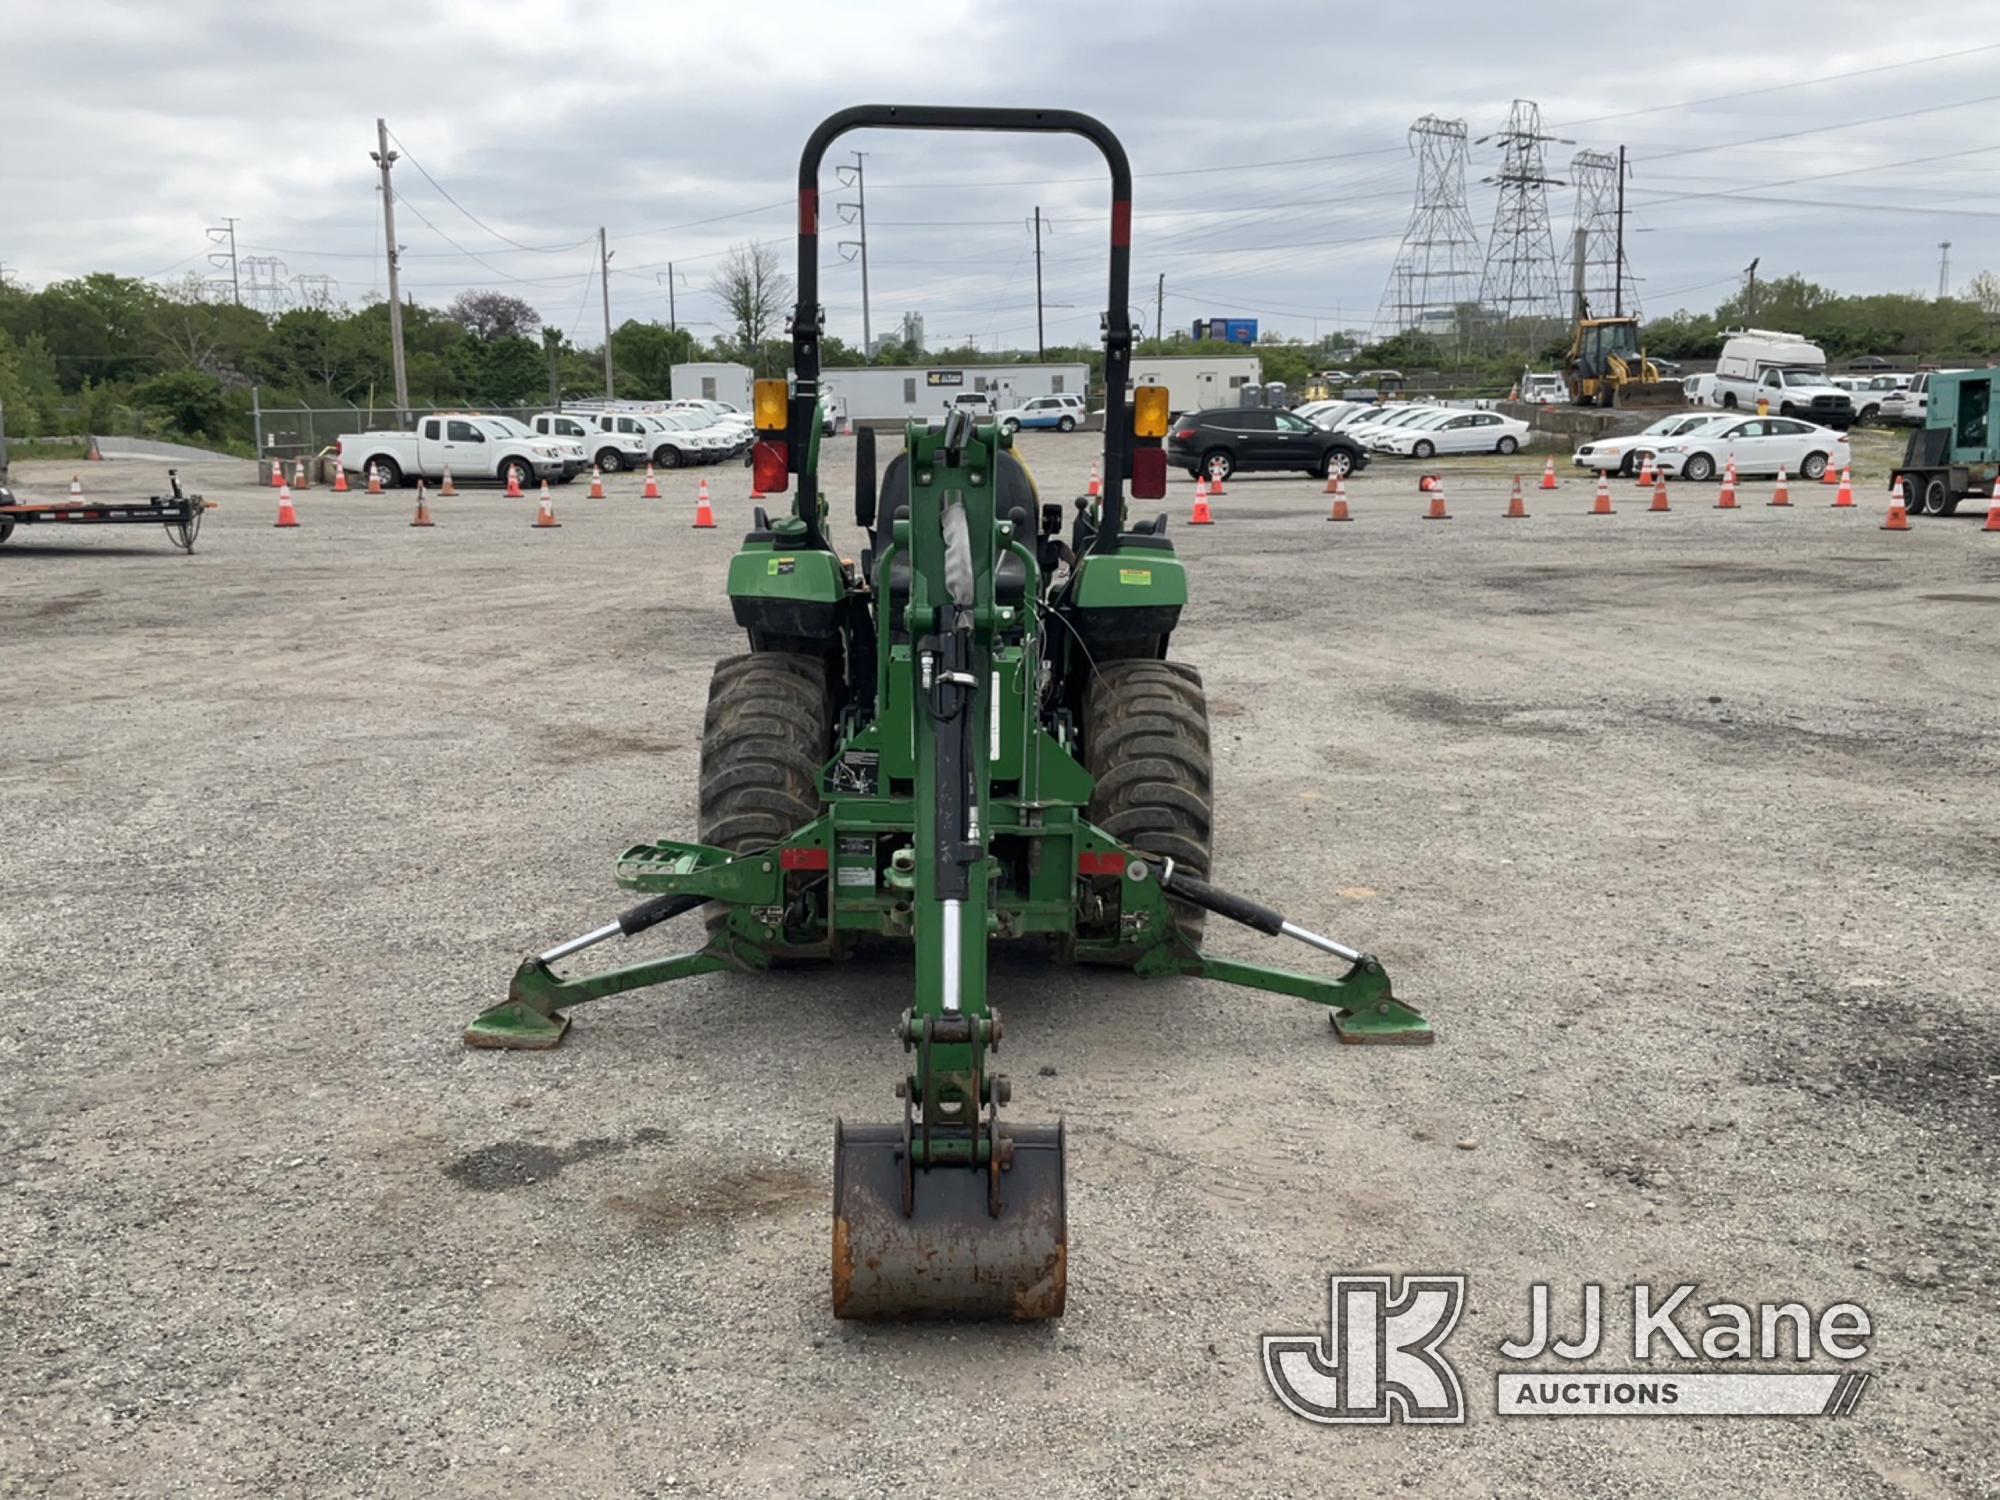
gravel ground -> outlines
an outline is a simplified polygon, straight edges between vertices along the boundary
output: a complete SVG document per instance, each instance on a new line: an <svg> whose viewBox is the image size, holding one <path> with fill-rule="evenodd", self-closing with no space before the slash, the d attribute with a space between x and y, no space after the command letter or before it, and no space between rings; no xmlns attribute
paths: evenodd
<svg viewBox="0 0 2000 1500"><path fill-rule="evenodd" d="M192 559L149 530L21 531L0 552L0 936L11 1022L0 1036L0 1492L63 1495L1225 1493L1980 1495L2000 1491L1990 1400L1996 1293L1994 1127L2000 1119L1995 712L2000 546L1971 515L1883 534L1880 472L1863 472L1858 513L1798 485L1793 510L1711 511L1713 487L1682 487L1665 517L1621 485L1616 518L1590 520L1580 478L1504 522L1505 474L1540 461L1450 463L1452 524L1424 524L1411 466L1380 463L1351 488L1356 524L1329 527L1316 482L1244 477L1194 531L1184 478L1167 506L1196 591L1174 649L1205 672L1218 745L1218 881L1376 952L1440 1032L1430 1050L1338 1048L1317 1009L1267 995L996 959L1017 1118L1070 1124L1070 1314L1040 1327L860 1328L829 1319L826 1280L831 1119L890 1118L907 963L892 953L755 980L720 975L586 1007L558 1053L469 1053L458 1034L525 952L596 925L620 906L610 861L629 842L692 834L698 726L711 660L741 648L721 588L748 507L742 470L709 470L723 529L692 532L687 476L652 503L623 475L602 503L560 490L558 532L490 489L436 502L437 529L409 534L410 496L301 496L302 530L280 532L241 464L189 469L217 509ZM1699 1281L1701 1298L1859 1300L1878 1326L1866 1401L1850 1419L1526 1422L1492 1415L1492 1379L1537 1278L1573 1309L1579 1282ZM1472 1302L1452 1345L1473 1409L1463 1428L1324 1428L1288 1415L1262 1381L1258 1335L1322 1327L1329 1271L1464 1271ZM1024 439L1047 495L1081 490L1088 439ZM92 493L152 492L158 467L91 466ZM1210 944L1236 956L1312 962L1215 921ZM58 493L68 469L17 468L24 493ZM691 918L633 948L695 941ZM827 487L848 508L838 442Z"/></svg>

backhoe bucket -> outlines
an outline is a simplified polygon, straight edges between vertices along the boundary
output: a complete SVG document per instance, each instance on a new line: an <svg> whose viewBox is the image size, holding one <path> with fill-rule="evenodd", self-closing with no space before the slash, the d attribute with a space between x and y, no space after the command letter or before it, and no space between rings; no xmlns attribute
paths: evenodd
<svg viewBox="0 0 2000 1500"><path fill-rule="evenodd" d="M1061 1316L1065 1305L1067 1243L1063 1126L1007 1126L1012 1158L998 1174L999 1213L992 1213L993 1176L985 1166L940 1166L905 1175L903 1126L845 1124L836 1122L832 1277L834 1315L846 1319L1045 1319Z"/></svg>

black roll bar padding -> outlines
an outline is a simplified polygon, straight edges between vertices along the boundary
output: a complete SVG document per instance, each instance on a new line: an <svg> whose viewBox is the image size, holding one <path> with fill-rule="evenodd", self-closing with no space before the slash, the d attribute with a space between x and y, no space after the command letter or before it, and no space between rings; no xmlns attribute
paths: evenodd
<svg viewBox="0 0 2000 1500"><path fill-rule="evenodd" d="M790 466L799 476L799 512L807 524L809 545L826 546L819 530L811 438L820 372L820 321L818 297L819 174L825 153L844 133L863 128L1075 134L1093 143L1104 157L1111 174L1111 224L1108 297L1104 320L1106 402L1101 517L1093 550L1114 551L1123 522L1125 461L1130 426L1125 393L1132 351L1129 305L1131 206L1131 171L1123 146L1107 125L1077 111L879 104L856 106L828 116L810 135L802 153L799 172L797 302L792 320L793 360L797 378L789 419Z"/></svg>

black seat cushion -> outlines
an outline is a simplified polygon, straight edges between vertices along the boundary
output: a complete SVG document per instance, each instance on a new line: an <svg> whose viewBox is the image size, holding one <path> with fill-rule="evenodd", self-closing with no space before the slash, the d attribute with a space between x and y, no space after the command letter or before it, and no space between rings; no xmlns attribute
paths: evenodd
<svg viewBox="0 0 2000 1500"><path fill-rule="evenodd" d="M886 554L892 541L894 520L908 513L908 453L897 453L883 472L878 502L874 554L878 560ZM995 511L1003 518L1018 508L1032 521L1038 504L1037 492L1025 466L1013 452L1001 450ZM998 604L1019 606L1026 596L1027 568L1017 555L1010 551L999 553L995 585ZM886 588L878 570L877 588L887 595L892 609L898 613L908 602L911 554L906 550L898 553L890 565Z"/></svg>

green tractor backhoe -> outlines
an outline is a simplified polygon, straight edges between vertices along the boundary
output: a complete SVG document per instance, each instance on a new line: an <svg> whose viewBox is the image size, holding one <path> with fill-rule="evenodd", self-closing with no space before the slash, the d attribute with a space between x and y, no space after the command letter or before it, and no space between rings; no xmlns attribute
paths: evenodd
<svg viewBox="0 0 2000 1500"><path fill-rule="evenodd" d="M1212 819L1210 735L1200 675L1167 655L1188 589L1163 516L1133 520L1124 500L1165 497L1166 391L1144 386L1128 404L1131 177L1122 145L1098 120L1067 111L861 106L830 117L813 133L801 157L793 380L757 383L753 463L760 491L794 496L789 515L762 514L729 566L728 595L751 648L716 665L701 748L699 842L642 843L618 858L617 883L648 898L603 927L523 961L503 1002L477 1017L465 1034L472 1046L542 1049L560 1043L576 1004L696 974L765 972L776 960L839 960L870 935L914 943L915 991L894 1032L906 1051L897 1121L835 1126L832 1303L838 1317L1055 1317L1065 1306L1067 1253L1063 1127L1014 1124L1007 1077L992 1070L1003 1022L988 993L988 944L1043 941L1060 957L1164 976L1211 978L1325 1005L1343 1042L1429 1043L1429 1024L1396 998L1378 961L1208 884ZM831 545L817 474L821 430L818 183L823 153L856 128L1071 132L1098 146L1112 173L1103 496L1075 505L1043 504L1007 433L964 412L910 426L879 475L871 431L857 435L856 520L872 540L852 566ZM559 978L551 967L585 947L704 908L707 940L694 951L585 977ZM1200 942L1206 913L1299 940L1341 961L1332 976L1267 968L1206 954Z"/></svg>

